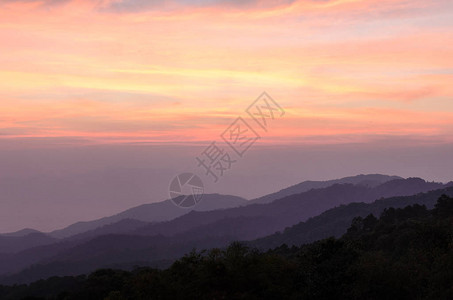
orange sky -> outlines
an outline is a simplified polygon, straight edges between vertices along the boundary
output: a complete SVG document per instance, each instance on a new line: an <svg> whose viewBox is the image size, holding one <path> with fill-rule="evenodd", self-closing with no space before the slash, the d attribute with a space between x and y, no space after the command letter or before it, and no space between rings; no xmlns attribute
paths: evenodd
<svg viewBox="0 0 453 300"><path fill-rule="evenodd" d="M49 0L33 1L7 0L0 3L0 138L8 139L26 137L84 137L96 142L150 141L155 142L196 142L216 139L234 118L245 113L245 108L265 90L286 110L285 118L274 122L265 140L274 143L366 141L381 136L404 136L423 141L452 142L453 117L453 1L353 0L256 1L210 0L199 1L179 0L170 1L118 0Z"/></svg>

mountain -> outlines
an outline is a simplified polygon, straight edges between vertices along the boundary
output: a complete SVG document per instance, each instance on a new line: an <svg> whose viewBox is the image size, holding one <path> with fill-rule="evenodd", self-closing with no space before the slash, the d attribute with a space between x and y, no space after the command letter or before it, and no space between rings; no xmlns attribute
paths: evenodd
<svg viewBox="0 0 453 300"><path fill-rule="evenodd" d="M294 186L255 200L248 201L240 197L227 195L211 194L204 195L202 200L194 209L182 209L176 206L169 200L161 202L141 205L127 210L118 214L92 221L75 223L63 229L53 231L48 234L56 238L64 238L80 234L84 232L95 230L96 228L117 222L123 219L133 219L145 222L159 222L171 220L184 215L192 211L199 211L203 212L221 209L237 207L249 204L260 203L267 203L290 195L297 194L316 188L321 188L330 186L335 184L346 183L371 187L387 182L393 179L401 179L401 177L375 174L369 175L361 175L334 180L326 181L307 181Z"/></svg>
<svg viewBox="0 0 453 300"><path fill-rule="evenodd" d="M34 233L42 233L37 230L28 228L26 228L15 232L9 233L0 234L0 238L1 236L14 237L21 237Z"/></svg>
<svg viewBox="0 0 453 300"><path fill-rule="evenodd" d="M56 242L56 239L49 236L40 232L30 231L30 233L23 235L19 234L17 235L12 234L8 235L0 235L0 253L14 253L19 252L26 249L38 246L47 245L51 244Z"/></svg>
<svg viewBox="0 0 453 300"><path fill-rule="evenodd" d="M193 250L178 258L174 263L162 270L146 265L126 272L124 264L110 265L86 275L57 277L36 281L28 285L0 286L0 298L5 300L26 299L64 299L68 300L129 299L139 300L150 299L333 299L453 299L453 260L452 241L453 199L443 194L430 211L423 205L416 204L402 208L388 207L377 217L371 214L364 218L354 217L346 232L339 239L331 237L308 244L289 247L284 244L270 250L261 251L238 242L232 243L224 247L200 251ZM126 236L106 236L90 246L98 250L98 245L116 247L116 239L121 240L121 247L109 253L118 256L128 256L127 244L146 248L148 236L137 240ZM73 262L47 265L47 271L51 274L63 267L83 272L86 260L77 265ZM31 278L40 268L33 267L11 278L14 282ZM96 260L98 253L92 251L87 254ZM436 202L423 196L430 206ZM146 249L143 255L150 254ZM401 201L412 202L408 199Z"/></svg>
<svg viewBox="0 0 453 300"><path fill-rule="evenodd" d="M443 184L429 183L417 178L393 180L374 187L348 184L338 184L322 189L315 189L299 194L286 197L267 204L255 204L234 208L202 212L192 211L171 221L142 224L141 220L125 219L69 238L63 239L53 244L28 249L18 253L0 256L0 268L5 282L12 282L16 279L23 282L54 275L67 275L85 272L101 267L114 265L125 267L150 264L157 266L164 266L181 255L194 248L222 247L235 240L254 240L271 234L320 214L333 207L354 202L371 202L391 194L417 193L421 190L431 190ZM13 274L20 274L14 278Z"/></svg>
<svg viewBox="0 0 453 300"><path fill-rule="evenodd" d="M438 198L444 194L449 196L453 196L453 186L447 188L419 194L413 196L395 197L377 200L372 203L351 203L347 205L342 205L326 211L318 216L311 218L305 222L301 222L286 229L282 232L278 232L266 237L255 240L248 243L249 245L263 249L270 249L285 244L290 247L293 246L298 246L333 236L334 237L339 237L346 233L346 231L355 217L365 217L370 214L378 216L388 207L401 208L415 204L424 205L429 209L433 208Z"/></svg>
<svg viewBox="0 0 453 300"><path fill-rule="evenodd" d="M93 230L99 227L115 223L124 219L132 219L144 222L159 222L173 219L193 211L209 211L218 209L222 209L240 206L249 203L246 199L237 196L214 194L204 194L201 202L192 209L183 209L174 205L171 200L141 205L127 210L112 216L107 217L96 220L84 222L79 222L71 225L63 229L53 231L48 234L51 236L57 238L64 238L82 233L88 231Z"/></svg>
<svg viewBox="0 0 453 300"><path fill-rule="evenodd" d="M249 201L250 204L263 203L269 203L277 199L280 199L284 197L308 191L312 189L318 189L327 187L331 186L335 184L348 184L359 185L369 187L375 187L384 183L394 180L404 178L397 176L391 176L379 174L371 174L365 175L361 174L356 176L346 177L339 179L324 181L305 181L300 183L281 190L277 192L266 195Z"/></svg>
<svg viewBox="0 0 453 300"><path fill-rule="evenodd" d="M106 225L84 232L74 235L64 239L65 241L80 240L84 240L95 237L104 235L115 234L125 234L145 226L150 223L132 219L123 219L111 224Z"/></svg>
<svg viewBox="0 0 453 300"><path fill-rule="evenodd" d="M193 211L172 221L149 224L130 233L142 235L155 235L160 234L169 236L193 229L197 227L207 225L228 218L248 217L253 218L258 217L267 219L266 226L254 228L255 238L269 234L317 215L333 207L354 202L371 202L377 199L395 196L406 196L443 188L444 184L427 182L419 178L409 178L407 179L395 179L374 187L349 184L335 184L326 188L314 189L298 194L292 195L264 204L252 204L242 207L206 212L197 212ZM240 229L236 238L242 238ZM248 239L254 236L247 236Z"/></svg>
<svg viewBox="0 0 453 300"><path fill-rule="evenodd" d="M101 235L116 233L126 233L144 226L151 222L157 222L165 220L170 220L191 211L177 207L169 200L163 202L147 204L132 208L116 215L89 222L78 222L63 229L54 231L49 233L43 233L33 229L24 229L16 232L3 234L0 235L0 254L15 253L34 247L49 245L57 242L62 239L72 236L75 240L80 239L84 239ZM193 210L205 211L214 210L220 208L228 208L247 204L247 200L239 197L233 196L214 194L205 194L202 200Z"/></svg>

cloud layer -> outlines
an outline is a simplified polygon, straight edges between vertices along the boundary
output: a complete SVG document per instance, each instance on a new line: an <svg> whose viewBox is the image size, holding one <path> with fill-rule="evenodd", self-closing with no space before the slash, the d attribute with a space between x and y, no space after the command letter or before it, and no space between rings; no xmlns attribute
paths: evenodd
<svg viewBox="0 0 453 300"><path fill-rule="evenodd" d="M212 140L265 89L287 110L286 118L278 122L268 141L289 143L321 136L330 141L338 140L335 136L354 136L365 142L372 135L411 135L417 138L450 141L453 124L453 90L451 83L453 72L453 4L448 1L418 1L387 0L351 1L343 0L321 1L204 1L76 0L28 1L11 0L0 3L0 37L2 41L0 56L0 138L46 137L87 138L96 141L112 141L194 142Z"/></svg>

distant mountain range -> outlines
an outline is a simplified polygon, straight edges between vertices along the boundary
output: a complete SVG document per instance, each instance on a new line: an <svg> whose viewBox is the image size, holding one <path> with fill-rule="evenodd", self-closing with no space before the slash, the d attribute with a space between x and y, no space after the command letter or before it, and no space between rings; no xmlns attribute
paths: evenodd
<svg viewBox="0 0 453 300"><path fill-rule="evenodd" d="M288 228L281 232L277 232L269 236L248 242L250 246L256 247L264 250L273 248L285 244L290 247L294 245L298 246L309 243L329 237L339 237L343 235L355 217L365 217L370 214L378 216L387 208L391 207L396 208L401 208L415 204L424 205L429 209L433 208L438 198L443 194L453 197L453 186L411 196L406 196L394 197L377 200L371 203L352 203L330 209L315 217L309 219L305 222L301 222Z"/></svg>
<svg viewBox="0 0 453 300"><path fill-rule="evenodd" d="M426 182L418 178L392 180L374 187L369 187L361 185L345 184L335 184L325 188L315 189L281 198L270 203L260 204L251 204L246 206L208 212L192 212L171 221L149 224L130 233L140 235L160 235L170 236L192 230L198 227L209 225L212 229L212 224L226 219L243 217L252 218L266 219L264 226L253 226L253 230L248 229L249 235L243 235L244 231L240 228L232 232L237 238L248 239L266 235L317 215L333 207L354 202L371 202L377 199L386 197L412 195L422 192L439 189L445 187L443 184ZM230 222L234 226L235 222Z"/></svg>
<svg viewBox="0 0 453 300"><path fill-rule="evenodd" d="M273 201L290 195L297 194L308 191L312 189L318 189L327 187L331 186L335 184L350 184L362 186L367 187L375 187L382 184L392 180L403 179L402 177L396 176L391 176L379 174L371 174L365 175L361 174L361 175L346 177L339 179L324 181L305 181L300 183L270 194L251 200L250 203L269 203Z"/></svg>
<svg viewBox="0 0 453 300"><path fill-rule="evenodd" d="M193 210L198 211L207 211L240 206L249 203L246 199L236 196L213 194L205 194L201 202L194 209L182 209L174 205L170 200L154 203L141 205L111 216L92 221L75 223L65 228L47 233L43 233L33 229L24 229L16 232L3 234L0 235L0 253L11 253L18 252L33 247L51 244L61 239L66 238L97 229L98 234L117 233L123 233L147 224L151 222L159 222L173 219L188 213Z"/></svg>
<svg viewBox="0 0 453 300"><path fill-rule="evenodd" d="M188 213L191 211L207 211L235 207L247 204L249 202L245 199L237 196L214 194L205 194L198 205L191 209L183 209L174 205L170 200L160 202L141 205L111 216L92 221L84 222L78 222L63 229L50 232L48 235L58 238L64 238L94 229L99 227L117 222L126 219L132 219L145 222L160 222L173 219Z"/></svg>
<svg viewBox="0 0 453 300"><path fill-rule="evenodd" d="M382 210L386 206L402 207L408 204L436 201L434 196L440 193L451 193L452 183L446 184L427 182L419 178L402 179L398 177L381 175L361 175L322 183L307 182L249 202L239 197L213 194L205 196L199 207L191 211L181 210L168 201L139 206L113 216L90 222L78 223L61 230L46 234L28 230L0 236L0 282L8 283L27 282L55 275L71 275L89 272L99 267L114 266L124 268L131 268L135 265L167 266L174 259L195 248L222 247L235 240L251 240L254 245L264 247L280 243L298 244L331 235L341 235L350 223L352 217ZM277 195L287 195L273 201L269 200ZM327 185L320 188L307 188L315 185ZM421 196L416 194L435 191ZM288 195L289 191L297 193ZM412 196L406 198L398 196Z"/></svg>
<svg viewBox="0 0 453 300"><path fill-rule="evenodd" d="M160 222L174 219L192 211L207 211L253 204L264 203L269 203L275 200L291 195L297 194L311 190L323 188L338 184L350 183L350 184L368 187L374 187L389 181L403 178L396 176L392 176L377 174L362 175L360 175L325 181L305 181L299 184L289 187L268 195L248 201L243 198L235 196L214 194L208 194L204 195L202 201L195 207L191 209L182 209L173 205L170 200L142 205L134 207L117 214L92 221L88 221L78 222L62 229L52 231L46 234L55 238L64 238L79 234L88 231L126 219L132 219L145 222ZM40 233L36 230L27 228L16 232L0 234L0 237L5 236L25 236L31 233ZM0 254L4 251L0 245Z"/></svg>

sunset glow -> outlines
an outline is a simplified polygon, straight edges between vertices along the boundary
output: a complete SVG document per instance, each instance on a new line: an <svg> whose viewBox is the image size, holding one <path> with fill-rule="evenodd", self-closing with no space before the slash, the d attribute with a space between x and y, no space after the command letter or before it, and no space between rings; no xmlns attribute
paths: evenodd
<svg viewBox="0 0 453 300"><path fill-rule="evenodd" d="M0 7L0 136L4 139L31 137L82 137L94 142L123 142L138 141L176 143L212 140L262 92L266 91L284 107L287 114L273 129L266 141L274 143L294 143L313 141L314 136L326 142L351 141L366 141L381 136L403 136L422 141L446 142L452 140L453 116L453 5L451 1L354 0L320 1L132 1L99 1L89 0L43 1L1 1Z"/></svg>

